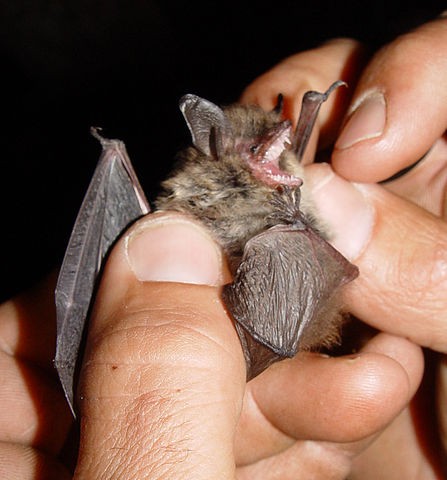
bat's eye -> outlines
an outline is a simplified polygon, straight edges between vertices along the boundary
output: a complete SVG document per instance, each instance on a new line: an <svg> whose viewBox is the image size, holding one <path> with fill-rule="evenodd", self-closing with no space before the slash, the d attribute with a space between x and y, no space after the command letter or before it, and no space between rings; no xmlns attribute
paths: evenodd
<svg viewBox="0 0 447 480"><path fill-rule="evenodd" d="M258 151L260 147L260 145L258 144L254 144L250 146L249 149L252 154L256 154Z"/></svg>

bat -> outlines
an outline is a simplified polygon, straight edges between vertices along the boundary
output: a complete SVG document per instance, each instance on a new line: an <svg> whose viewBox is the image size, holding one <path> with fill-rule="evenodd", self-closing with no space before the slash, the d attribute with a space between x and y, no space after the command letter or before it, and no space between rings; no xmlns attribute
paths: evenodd
<svg viewBox="0 0 447 480"><path fill-rule="evenodd" d="M56 303L57 325L56 353L54 362L67 400L74 416L74 391L76 367L85 325L93 299L98 277L105 258L113 244L124 230L139 217L149 212L150 208L127 154L124 144L118 140L109 140L100 136L98 130L93 128L92 133L101 143L103 151L78 214L66 251L57 282L55 296Z"/></svg>
<svg viewBox="0 0 447 480"><path fill-rule="evenodd" d="M192 145L179 153L175 168L161 186L161 191L154 203L157 210L173 210L194 215L202 222L226 254L234 280L222 288L222 298L235 323L247 364L247 381L259 374L272 363L295 355L299 351L332 344L337 338L343 315L340 306L340 288L358 276L358 269L330 245L324 224L320 220L305 185L302 159L320 108L332 92L345 82L337 81L324 93L310 91L304 95L299 119L294 132L290 121L282 118L283 97L279 94L277 105L268 113L259 107L235 104L222 108L205 99L189 94L180 99L180 108L192 136ZM74 414L76 366L80 356L80 346L99 275L106 256L114 242L133 221L150 210L122 142L104 139L94 130L103 147L103 152L76 221L62 266L56 290L57 320L57 339L55 363L68 401Z"/></svg>

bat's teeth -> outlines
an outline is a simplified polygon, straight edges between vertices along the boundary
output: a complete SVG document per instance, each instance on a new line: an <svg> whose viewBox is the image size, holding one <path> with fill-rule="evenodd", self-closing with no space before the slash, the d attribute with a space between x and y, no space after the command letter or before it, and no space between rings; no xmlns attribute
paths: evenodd
<svg viewBox="0 0 447 480"><path fill-rule="evenodd" d="M267 164L260 164L252 165L252 171L254 176L264 183L270 186L286 185L287 186L296 187L301 186L302 180L281 170L278 166L273 163Z"/></svg>
<svg viewBox="0 0 447 480"><path fill-rule="evenodd" d="M280 144L275 143L268 150L264 159L265 161L270 162L277 164L278 164L279 160L279 158L285 149L284 144L280 145Z"/></svg>
<svg viewBox="0 0 447 480"><path fill-rule="evenodd" d="M274 175L271 175L271 178L276 182L283 185L298 186L302 184L302 180L297 177L291 176L293 175L283 174L278 174Z"/></svg>
<svg viewBox="0 0 447 480"><path fill-rule="evenodd" d="M290 148L290 136L291 128L289 123L283 123L278 125L268 141L264 143L264 151L260 159L253 161L248 160L248 164L251 169L253 174L257 179L270 186L287 185L285 186L297 187L302 184L302 180L281 170L279 166L279 159L288 146Z"/></svg>
<svg viewBox="0 0 447 480"><path fill-rule="evenodd" d="M279 158L286 148L286 144L290 145L290 140L289 133L291 129L287 128L280 133L270 145L265 154L263 161L263 163L273 163L278 166Z"/></svg>

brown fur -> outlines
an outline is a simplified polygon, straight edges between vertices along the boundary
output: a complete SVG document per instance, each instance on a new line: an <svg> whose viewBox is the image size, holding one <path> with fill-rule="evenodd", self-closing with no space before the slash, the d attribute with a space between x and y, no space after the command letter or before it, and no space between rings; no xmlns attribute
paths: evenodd
<svg viewBox="0 0 447 480"><path fill-rule="evenodd" d="M227 254L231 265L237 265L247 241L255 235L266 229L270 224L266 219L272 212L271 196L275 189L262 183L252 175L237 153L228 149L223 157L216 159L206 155L192 146L178 154L177 166L169 177L162 184L162 192L155 202L157 209L191 213L202 220ZM270 128L280 121L279 114L272 112L265 112L258 107L252 106L233 105L223 109L231 124L235 138L259 138L265 130ZM280 164L286 172L302 177L304 172L291 151L286 151ZM321 225L315 218L312 202L304 195L301 209L309 216L309 221L321 230Z"/></svg>

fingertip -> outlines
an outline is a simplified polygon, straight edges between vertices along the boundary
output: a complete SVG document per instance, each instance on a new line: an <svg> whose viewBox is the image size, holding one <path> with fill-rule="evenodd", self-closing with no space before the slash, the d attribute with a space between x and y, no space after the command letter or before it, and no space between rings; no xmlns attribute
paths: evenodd
<svg viewBox="0 0 447 480"><path fill-rule="evenodd" d="M355 261L367 247L372 235L375 221L375 213L374 206L364 194L359 185L355 185L345 180L334 172L328 164L314 164L307 167L306 172L306 184L309 188L319 215L328 226L329 239L333 246L349 259Z"/></svg>
<svg viewBox="0 0 447 480"><path fill-rule="evenodd" d="M342 442L352 442L364 439L377 433L396 417L409 400L408 376L400 364L394 359L379 352L367 351L358 354L335 358L306 353L302 353L293 359L273 366L265 372L251 386L252 394L266 421L285 436L282 440L285 447L289 438L305 438L319 441Z"/></svg>
<svg viewBox="0 0 447 480"><path fill-rule="evenodd" d="M343 177L351 181L363 183L384 182L400 172L416 164L430 149L436 140L442 135L447 114L447 110L424 100L424 95L418 95L416 90L409 94L394 85L390 88L373 88L357 99L340 132L332 152L331 163L335 171Z"/></svg>
<svg viewBox="0 0 447 480"><path fill-rule="evenodd" d="M445 23L438 20L427 24L408 34L399 37L376 53L362 74L353 97L333 152L332 163L337 173L350 180L360 182L376 182L385 180L405 168L412 165L428 151L439 136L443 135L447 118L447 87L440 72L444 71L447 66L445 46L447 38Z"/></svg>
<svg viewBox="0 0 447 480"><path fill-rule="evenodd" d="M162 281L199 284L216 286L223 284L226 274L224 270L225 264L222 251L216 243L209 232L196 220L184 215L163 212L147 216L135 225L124 239L126 255L130 268L139 281Z"/></svg>
<svg viewBox="0 0 447 480"><path fill-rule="evenodd" d="M225 256L208 231L196 220L189 216L173 212L158 212L144 217L134 224L116 244L107 260L96 299L94 311L102 311L102 317L106 317L121 304L130 289L142 282L167 282L202 285L219 286L229 282L231 277Z"/></svg>
<svg viewBox="0 0 447 480"><path fill-rule="evenodd" d="M421 382L424 371L424 356L421 347L407 339L403 337L396 336L385 333L379 333L370 340L362 349L362 353L373 353L383 355L393 360L401 367L403 372L406 376L408 381L408 391L406 397L407 400L411 399L416 392Z"/></svg>
<svg viewBox="0 0 447 480"><path fill-rule="evenodd" d="M382 135L386 124L386 103L384 95L380 92L374 91L365 94L364 97L358 100L352 110L352 113L340 134L335 145L335 149L342 150L349 148L363 141L376 138Z"/></svg>

